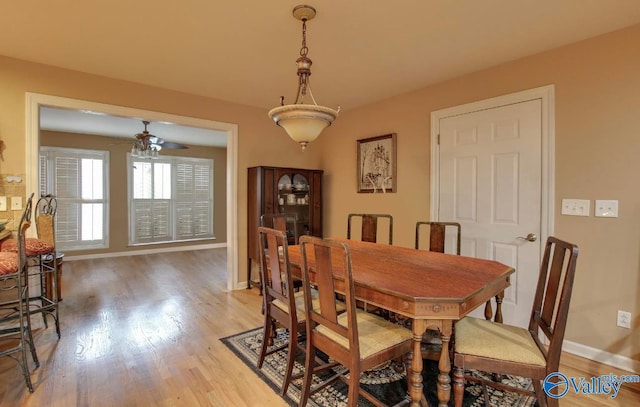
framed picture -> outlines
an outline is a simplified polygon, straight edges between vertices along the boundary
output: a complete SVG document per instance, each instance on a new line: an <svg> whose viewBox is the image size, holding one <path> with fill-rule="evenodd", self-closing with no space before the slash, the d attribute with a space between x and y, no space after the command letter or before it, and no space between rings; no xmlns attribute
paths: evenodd
<svg viewBox="0 0 640 407"><path fill-rule="evenodd" d="M396 133L357 140L357 187L359 193L377 193L396 192L397 177L396 174Z"/></svg>

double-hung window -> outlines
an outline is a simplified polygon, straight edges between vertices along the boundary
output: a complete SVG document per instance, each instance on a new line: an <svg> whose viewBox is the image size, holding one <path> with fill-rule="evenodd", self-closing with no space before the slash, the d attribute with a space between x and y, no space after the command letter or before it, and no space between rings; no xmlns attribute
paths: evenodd
<svg viewBox="0 0 640 407"><path fill-rule="evenodd" d="M108 151L103 151L47 147L40 147L39 176L39 191L41 195L52 194L56 196L57 202L57 209L55 219L56 245L59 250L76 250L100 248L108 248L108 176Z"/></svg>
<svg viewBox="0 0 640 407"><path fill-rule="evenodd" d="M205 239L213 238L213 160L193 158L162 156L157 159L148 159L130 158L129 185L130 206L129 211L130 228L129 241L131 245L165 242Z"/></svg>

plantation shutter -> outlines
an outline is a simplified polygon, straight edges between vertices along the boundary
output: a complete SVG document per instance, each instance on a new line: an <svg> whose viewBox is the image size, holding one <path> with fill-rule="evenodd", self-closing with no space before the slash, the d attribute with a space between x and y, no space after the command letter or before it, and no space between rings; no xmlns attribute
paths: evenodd
<svg viewBox="0 0 640 407"><path fill-rule="evenodd" d="M131 211L133 229L132 243L147 243L172 240L171 215L171 190L170 186L171 172L171 164L166 162L144 161L134 161L133 166L133 195ZM165 182L167 177L170 182Z"/></svg>
<svg viewBox="0 0 640 407"><path fill-rule="evenodd" d="M56 227L56 243L61 244L63 248L65 243L73 243L80 240L81 227L80 210L80 204L78 201L80 198L80 159L76 157L62 156L55 156L53 162L55 194L57 198Z"/></svg>
<svg viewBox="0 0 640 407"><path fill-rule="evenodd" d="M135 232L134 240L138 243L144 243L171 240L171 221L170 212L171 204L170 200L141 199L133 200L133 212L135 221L134 234Z"/></svg>
<svg viewBox="0 0 640 407"><path fill-rule="evenodd" d="M207 159L163 156L159 159L133 161L129 175L131 180L130 189L130 244L140 244L213 238L213 160Z"/></svg>
<svg viewBox="0 0 640 407"><path fill-rule="evenodd" d="M212 165L208 162L199 163L197 162L179 162L176 166L176 214L177 220L176 229L177 239L188 239L209 237L213 236L212 225Z"/></svg>
<svg viewBox="0 0 640 407"><path fill-rule="evenodd" d="M47 159L47 155L39 155L39 183L38 187L40 196L44 196L44 195L48 194L47 187L48 182Z"/></svg>

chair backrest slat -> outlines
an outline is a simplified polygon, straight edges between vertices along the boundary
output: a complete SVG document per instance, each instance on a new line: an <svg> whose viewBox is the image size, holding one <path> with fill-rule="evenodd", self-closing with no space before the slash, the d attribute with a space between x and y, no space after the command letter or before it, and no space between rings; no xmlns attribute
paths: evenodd
<svg viewBox="0 0 640 407"><path fill-rule="evenodd" d="M322 287L318 292L320 307L320 313L324 319L333 323L337 323L337 310L335 304L335 286L333 278L333 268L331 262L331 249L325 246L315 245L313 247L314 251L317 285Z"/></svg>
<svg viewBox="0 0 640 407"><path fill-rule="evenodd" d="M429 244L428 251L445 253L446 243L446 234L447 228L452 228L456 230L455 250L455 254L460 255L461 237L461 224L454 222L443 222L419 221L416 223L415 246L416 249L421 249L420 240L420 234L421 226L429 226Z"/></svg>
<svg viewBox="0 0 640 407"><path fill-rule="evenodd" d="M378 242L378 237L379 219L387 219L388 223L388 237L386 243L391 245L393 242L393 217L389 214L359 214L353 213L348 215L347 235L347 239L352 239L352 222L354 218L361 218L361 231L360 240L362 241L376 243Z"/></svg>
<svg viewBox="0 0 640 407"><path fill-rule="evenodd" d="M430 230L431 228L430 239L430 251L434 251L437 252L444 253L445 247L445 225L439 224L432 224Z"/></svg>

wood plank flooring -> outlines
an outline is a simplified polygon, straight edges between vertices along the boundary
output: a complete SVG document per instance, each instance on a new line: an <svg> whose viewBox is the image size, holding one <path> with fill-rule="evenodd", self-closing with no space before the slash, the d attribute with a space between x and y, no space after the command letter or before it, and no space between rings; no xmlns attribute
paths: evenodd
<svg viewBox="0 0 640 407"><path fill-rule="evenodd" d="M33 395L28 392L17 364L10 358L0 358L0 406L45 406L50 407L95 406L288 406L285 402L221 343L220 338L261 325L260 298L256 289L226 292L226 249L208 250L68 262L64 264L63 301L60 305L62 338L58 341L51 323L45 330L40 318L36 318L35 340L41 364L31 375L35 388ZM627 406L640 404L640 390L637 385L624 385L616 400L603 396L590 397L569 395L561 400L561 406ZM620 374L624 372L571 355L563 355L562 372L570 376L594 376L611 373Z"/></svg>

